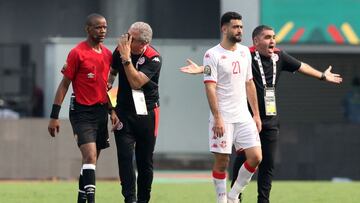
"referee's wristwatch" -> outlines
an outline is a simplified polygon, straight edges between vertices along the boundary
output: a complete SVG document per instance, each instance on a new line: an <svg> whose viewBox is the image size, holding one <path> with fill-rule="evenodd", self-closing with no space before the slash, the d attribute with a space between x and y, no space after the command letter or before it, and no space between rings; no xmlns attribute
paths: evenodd
<svg viewBox="0 0 360 203"><path fill-rule="evenodd" d="M130 65L131 61L131 59L127 59L129 60L122 60L122 62L123 66L127 66Z"/></svg>

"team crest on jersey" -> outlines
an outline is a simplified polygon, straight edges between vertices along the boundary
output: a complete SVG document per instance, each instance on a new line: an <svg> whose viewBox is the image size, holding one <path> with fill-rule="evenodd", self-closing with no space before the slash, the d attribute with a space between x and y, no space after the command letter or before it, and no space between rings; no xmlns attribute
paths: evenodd
<svg viewBox="0 0 360 203"><path fill-rule="evenodd" d="M277 62L279 59L279 58L278 54L274 54L276 53L272 54L272 57L271 57L273 61Z"/></svg>
<svg viewBox="0 0 360 203"><path fill-rule="evenodd" d="M241 51L240 53L241 57L245 57L246 56L244 51Z"/></svg>
<svg viewBox="0 0 360 203"><path fill-rule="evenodd" d="M210 54L208 53L206 53L205 56L205 58L210 58Z"/></svg>
<svg viewBox="0 0 360 203"><path fill-rule="evenodd" d="M221 140L220 147L222 148L226 148L227 144L225 140L223 140L222 142Z"/></svg>
<svg viewBox="0 0 360 203"><path fill-rule="evenodd" d="M211 75L211 67L208 65L207 64L204 68L203 74L204 73L206 75Z"/></svg>
<svg viewBox="0 0 360 203"><path fill-rule="evenodd" d="M143 57L141 57L139 58L137 63L140 65L144 64L145 60L145 58Z"/></svg>
<svg viewBox="0 0 360 203"><path fill-rule="evenodd" d="M158 62L160 62L160 61L159 57L155 57L151 60L153 61Z"/></svg>
<svg viewBox="0 0 360 203"><path fill-rule="evenodd" d="M226 59L227 58L224 54L223 56L222 54L221 59Z"/></svg>

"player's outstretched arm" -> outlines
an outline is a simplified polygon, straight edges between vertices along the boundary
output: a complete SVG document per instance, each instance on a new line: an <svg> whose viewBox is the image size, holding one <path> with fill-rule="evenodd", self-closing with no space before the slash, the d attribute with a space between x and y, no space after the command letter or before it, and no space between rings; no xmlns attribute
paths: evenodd
<svg viewBox="0 0 360 203"><path fill-rule="evenodd" d="M321 72L315 69L309 65L305 63L302 62L300 68L299 67L299 72L312 77L317 78L321 80L324 80L331 83L340 84L342 81L342 77L339 75L341 74L336 74L331 72L332 67L331 65L323 72Z"/></svg>
<svg viewBox="0 0 360 203"><path fill-rule="evenodd" d="M198 66L196 63L189 59L187 59L187 62L189 65L182 67L180 69L181 72L191 74L200 74L204 72L204 66Z"/></svg>

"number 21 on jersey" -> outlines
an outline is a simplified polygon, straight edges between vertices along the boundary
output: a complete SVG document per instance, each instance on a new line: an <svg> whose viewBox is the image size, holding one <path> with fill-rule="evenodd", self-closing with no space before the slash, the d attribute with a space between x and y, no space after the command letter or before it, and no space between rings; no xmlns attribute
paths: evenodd
<svg viewBox="0 0 360 203"><path fill-rule="evenodd" d="M240 65L239 61L234 61L233 63L232 61L233 73L234 74L239 74L240 72Z"/></svg>

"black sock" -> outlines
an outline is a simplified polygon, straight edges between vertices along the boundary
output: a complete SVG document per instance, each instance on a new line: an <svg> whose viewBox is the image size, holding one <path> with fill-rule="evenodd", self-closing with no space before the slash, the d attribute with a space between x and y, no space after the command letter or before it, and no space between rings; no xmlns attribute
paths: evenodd
<svg viewBox="0 0 360 203"><path fill-rule="evenodd" d="M81 174L80 172L78 187L79 187L78 194L78 198L77 203L86 203L87 198L86 195L84 188L84 183L83 179L82 170L81 168Z"/></svg>
<svg viewBox="0 0 360 203"><path fill-rule="evenodd" d="M95 188L96 190L95 181L95 165L93 164L84 164L83 167L83 176L84 188L87 198L88 203L95 203Z"/></svg>

